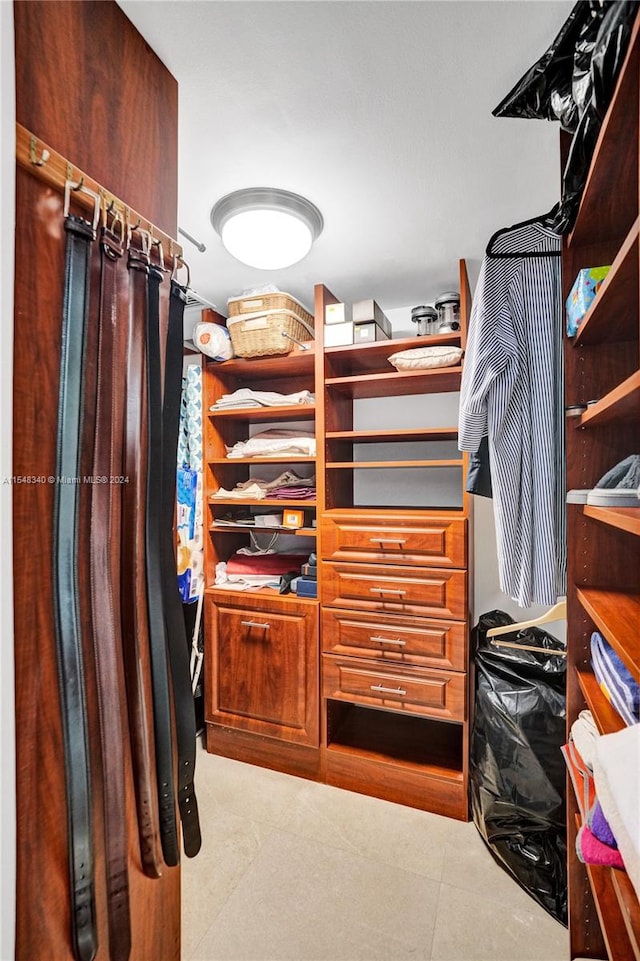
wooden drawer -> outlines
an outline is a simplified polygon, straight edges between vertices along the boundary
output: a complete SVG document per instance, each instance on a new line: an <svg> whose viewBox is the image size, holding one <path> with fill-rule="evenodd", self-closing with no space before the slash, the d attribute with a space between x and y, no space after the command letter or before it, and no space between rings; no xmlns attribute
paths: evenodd
<svg viewBox="0 0 640 961"><path fill-rule="evenodd" d="M353 517L336 517L325 514L321 520L321 552L324 559L338 561L358 561L362 562L450 568L467 568L466 537L466 519L452 520L444 518L414 518L402 516L384 517L379 513L374 515L357 515Z"/></svg>
<svg viewBox="0 0 640 961"><path fill-rule="evenodd" d="M463 622L418 618L399 615L380 615L363 612L353 613L337 609L326 608L322 612L322 646L324 652L346 656L357 656L396 662L409 665L422 665L464 672L467 667L467 625Z"/></svg>
<svg viewBox="0 0 640 961"><path fill-rule="evenodd" d="M423 669L385 668L364 660L353 658L343 658L324 654L323 659L323 694L325 698L381 707L387 709L458 721L466 720L466 675L441 671L430 671Z"/></svg>
<svg viewBox="0 0 640 961"><path fill-rule="evenodd" d="M322 602L324 606L335 606L350 609L412 614L458 620L464 620L467 615L467 576L465 571L428 570L410 567L336 563L324 563L322 569Z"/></svg>

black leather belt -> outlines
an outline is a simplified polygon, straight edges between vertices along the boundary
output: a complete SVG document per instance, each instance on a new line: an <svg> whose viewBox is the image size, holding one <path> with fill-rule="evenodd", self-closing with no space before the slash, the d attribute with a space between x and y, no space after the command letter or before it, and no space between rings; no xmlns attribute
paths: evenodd
<svg viewBox="0 0 640 961"><path fill-rule="evenodd" d="M97 950L97 940L94 895L94 864L90 786L90 771L81 631L77 586L79 477L79 447L82 419L83 362L88 294L90 244L95 238L95 225L68 213L70 183L67 185L65 201L66 258L62 322L56 465L57 481L54 492L54 545L53 568L56 647L64 748L64 759L67 806L71 916L71 935L74 954L78 961L92 961Z"/></svg>
<svg viewBox="0 0 640 961"><path fill-rule="evenodd" d="M163 597L163 580L161 560L162 523L161 496L162 456L162 379L159 324L160 285L163 279L161 269L150 264L148 274L146 339L147 349L147 488L146 511L146 557L147 603L149 628L156 763L161 844L165 863L171 867L179 863L179 849L175 805L175 785L173 772L171 707Z"/></svg>
<svg viewBox="0 0 640 961"><path fill-rule="evenodd" d="M123 253L122 241L104 226L100 235L101 262L99 328L93 467L91 479L91 534L89 547L94 655L96 670L102 753L105 856L110 961L127 961L131 949L124 753L125 724L122 694L122 638L120 614L120 576L118 551L121 522L121 492L124 481L122 451L124 389L122 317L118 317L118 269Z"/></svg>
<svg viewBox="0 0 640 961"><path fill-rule="evenodd" d="M176 736L178 756L178 803L181 817L184 851L189 858L195 856L200 849L201 841L197 802L194 787L196 736L195 712L189 665L189 651L182 603L178 587L175 551L174 519L176 499L177 452L180 416L183 357L183 319L186 290L172 279L165 356L164 394L162 412L161 553L164 611L173 688Z"/></svg>
<svg viewBox="0 0 640 961"><path fill-rule="evenodd" d="M123 646L133 772L141 862L144 873L151 878L161 877L162 863L158 826L158 805L153 766L154 740L151 725L153 709L145 682L150 672L149 632L146 593L146 562L145 539L147 476L146 470L147 440L145 349L147 313L147 289L148 257L131 245L128 258L129 294L128 348L126 363L126 398L123 472L127 480L124 490L122 537L122 605Z"/></svg>

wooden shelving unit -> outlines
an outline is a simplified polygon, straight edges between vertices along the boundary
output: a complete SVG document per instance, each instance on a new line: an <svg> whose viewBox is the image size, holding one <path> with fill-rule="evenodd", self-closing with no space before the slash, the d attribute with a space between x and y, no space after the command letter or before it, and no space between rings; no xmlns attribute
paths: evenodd
<svg viewBox="0 0 640 961"><path fill-rule="evenodd" d="M304 547L288 550L301 555L315 549L316 528L312 525L320 498L247 498L211 496L220 488L231 490L238 483L257 478L272 478L288 467L304 478L316 473L316 459L310 456L285 455L274 457L227 457L228 447L260 430L292 423L315 433L317 408L315 404L282 405L228 410L210 410L220 397L242 387L288 394L304 390L315 392L315 344L306 350L296 347L287 355L204 363L205 407L205 600L205 719L208 751L313 779L320 777L319 702L318 601L268 588L238 591L215 585L216 566L250 543L253 537L294 536ZM256 524L231 526L219 522L223 517L280 512L291 507L304 512L305 522L303 528L263 527Z"/></svg>
<svg viewBox="0 0 640 961"><path fill-rule="evenodd" d="M567 424L567 480L569 489L591 489L605 472L627 456L640 450L640 249L638 155L640 124L640 22L638 18L612 100L599 136L574 229L565 242L563 254L563 283L565 300L580 269L611 264L611 269L573 340L566 340L565 359L566 401L568 405L596 400L581 417ZM602 735L620 731L625 724L599 688L590 665L591 632L598 629L640 682L640 508L606 508L568 504L568 636L567 711L568 731L580 711L588 706ZM581 820L569 777L567 781L569 917L571 958L607 958L611 961L640 961L639 902L625 872L603 867L586 867L577 858L573 841Z"/></svg>
<svg viewBox="0 0 640 961"><path fill-rule="evenodd" d="M461 333L329 348L318 354L317 382L324 385L319 417L325 442L318 457L318 475L324 475L318 546L321 608L322 674L322 750L326 781L334 785L466 820L468 816L468 711L469 557L468 534L471 500L464 490L467 457L457 452L457 428L430 426L426 404L424 426L409 427L402 423L376 429L358 428L358 401L460 391L461 366L398 372L387 360L396 351L433 344L464 347L471 296L465 266L460 263ZM448 506L417 509L410 478L418 475L417 488L434 483L451 487ZM383 471L376 505L360 500L359 479ZM325 287L318 286L315 299L316 331L322 330L325 306L337 300ZM391 499L395 490L406 490L402 504Z"/></svg>

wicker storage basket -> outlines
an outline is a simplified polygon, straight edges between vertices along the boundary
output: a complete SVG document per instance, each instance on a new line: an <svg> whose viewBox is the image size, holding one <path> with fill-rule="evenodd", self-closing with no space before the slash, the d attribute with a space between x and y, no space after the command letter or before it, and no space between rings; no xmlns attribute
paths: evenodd
<svg viewBox="0 0 640 961"><path fill-rule="evenodd" d="M313 327L313 318L302 304L288 293L278 291L253 295L246 297L241 296L230 298L227 303L229 317L259 313L274 310L287 310L296 314L308 324Z"/></svg>
<svg viewBox="0 0 640 961"><path fill-rule="evenodd" d="M226 322L235 354L240 357L257 357L286 354L290 352L297 342L303 342L313 339L313 318L295 301L297 308L296 312L289 309L269 309L251 313L230 316Z"/></svg>

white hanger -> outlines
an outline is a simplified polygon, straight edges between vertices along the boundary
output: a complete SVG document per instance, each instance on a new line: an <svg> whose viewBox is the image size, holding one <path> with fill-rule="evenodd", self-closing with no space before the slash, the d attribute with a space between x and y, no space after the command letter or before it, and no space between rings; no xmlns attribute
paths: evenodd
<svg viewBox="0 0 640 961"><path fill-rule="evenodd" d="M567 620L567 604L565 598L547 611L538 617L527 621L491 628L487 631L486 636L491 639L491 644L497 647L505 647L531 651L551 655L566 656L566 651L556 650L513 642L492 640L498 636L560 620Z"/></svg>

